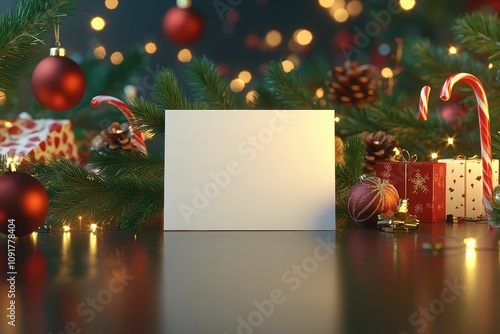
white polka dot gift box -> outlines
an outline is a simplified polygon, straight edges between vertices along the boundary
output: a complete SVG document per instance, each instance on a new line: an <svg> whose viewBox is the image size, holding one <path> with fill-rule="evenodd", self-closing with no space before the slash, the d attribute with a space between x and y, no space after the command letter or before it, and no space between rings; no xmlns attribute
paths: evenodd
<svg viewBox="0 0 500 334"><path fill-rule="evenodd" d="M446 192L446 213L458 217L462 217L475 219L481 216L485 217L485 209L483 203L483 190L482 167L481 159L440 159L439 162L447 163ZM499 160L493 158L492 165L493 187L499 184Z"/></svg>
<svg viewBox="0 0 500 334"><path fill-rule="evenodd" d="M34 157L44 162L57 156L60 156L77 161L79 160L78 148L75 139L71 122L67 120L39 119L37 120L21 118L10 120L0 120L0 153L10 157L16 156L21 157L29 155Z"/></svg>

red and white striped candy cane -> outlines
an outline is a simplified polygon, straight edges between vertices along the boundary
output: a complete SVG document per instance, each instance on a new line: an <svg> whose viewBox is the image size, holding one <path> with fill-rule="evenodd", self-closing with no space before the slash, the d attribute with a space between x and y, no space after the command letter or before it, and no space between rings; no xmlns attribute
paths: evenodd
<svg viewBox="0 0 500 334"><path fill-rule="evenodd" d="M443 85L440 96L443 101L447 101L450 99L453 87L457 82L463 82L471 86L475 94L478 106L479 122L479 127L481 147L483 187L483 203L485 207L487 217L490 227L495 228L500 228L500 225L497 225L492 218L492 193L493 189L492 166L492 157L489 110L487 98L484 86L478 78L468 73L457 73L450 76ZM426 101L422 101L422 96L420 103L426 105Z"/></svg>
<svg viewBox="0 0 500 334"><path fill-rule="evenodd" d="M418 118L421 120L426 121L428 118L428 100L430 93L431 87L427 86L424 86L421 91L419 105L419 111Z"/></svg>
<svg viewBox="0 0 500 334"><path fill-rule="evenodd" d="M128 119L129 124L136 120L135 116L127 104L120 100L114 97L105 95L100 95L92 98L91 104L94 108L104 103L108 103L118 108L124 115ZM147 154L147 150L145 142L142 133L136 129L133 128L137 145L138 150L142 151L143 153Z"/></svg>

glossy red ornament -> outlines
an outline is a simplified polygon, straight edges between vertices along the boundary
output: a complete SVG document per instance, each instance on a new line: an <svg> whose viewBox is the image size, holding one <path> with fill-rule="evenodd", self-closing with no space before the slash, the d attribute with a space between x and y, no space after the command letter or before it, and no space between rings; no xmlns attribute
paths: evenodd
<svg viewBox="0 0 500 334"><path fill-rule="evenodd" d="M20 172L5 172L0 175L0 233L9 234L9 220L11 220L15 226L14 234L17 236L24 236L29 234L34 231L43 224L48 212L48 196L44 187L37 179L27 174Z"/></svg>
<svg viewBox="0 0 500 334"><path fill-rule="evenodd" d="M32 75L32 90L37 100L46 108L55 111L66 111L72 108L78 104L82 98L85 92L86 83L85 76L79 65L69 58L55 55L44 58L35 68Z"/></svg>
<svg viewBox="0 0 500 334"><path fill-rule="evenodd" d="M166 12L163 18L163 31L166 37L174 43L180 45L185 45L192 44L199 40L203 34L205 29L205 21L202 15L197 11L190 7L186 8L173 7Z"/></svg>
<svg viewBox="0 0 500 334"><path fill-rule="evenodd" d="M377 177L369 177L361 180L352 187L346 199L347 208L350 216L359 226L367 228L376 228L379 214L388 212L390 210L397 213L397 206L399 199L399 195L395 187L386 180L382 180Z"/></svg>

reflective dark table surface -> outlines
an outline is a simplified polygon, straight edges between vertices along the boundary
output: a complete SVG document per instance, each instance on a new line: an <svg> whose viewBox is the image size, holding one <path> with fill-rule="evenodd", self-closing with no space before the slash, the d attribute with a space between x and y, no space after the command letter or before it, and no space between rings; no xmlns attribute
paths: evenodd
<svg viewBox="0 0 500 334"><path fill-rule="evenodd" d="M487 225L468 222L460 224L423 224L416 233L389 233L361 229L346 223L335 232L183 232L145 231L138 236L116 231L40 233L16 240L15 280L8 274L7 237L0 235L0 267L4 276L0 283L0 333L95 333L254 334L406 333L500 333L500 231L488 229ZM15 302L15 328L12 321L12 301ZM476 244L469 240L469 248L463 241L472 237Z"/></svg>

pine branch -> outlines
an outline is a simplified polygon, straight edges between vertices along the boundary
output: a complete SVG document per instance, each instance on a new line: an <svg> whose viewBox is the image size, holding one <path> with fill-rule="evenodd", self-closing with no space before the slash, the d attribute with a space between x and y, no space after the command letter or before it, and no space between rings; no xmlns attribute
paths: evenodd
<svg viewBox="0 0 500 334"><path fill-rule="evenodd" d="M500 64L500 22L497 15L489 15L479 12L475 12L466 14L456 20L452 30L457 36L459 42L474 53L486 56L489 61L498 67Z"/></svg>
<svg viewBox="0 0 500 334"><path fill-rule="evenodd" d="M132 101L129 105L131 109L136 117L136 120L133 121L131 125L138 130L143 133L148 133L152 136L165 132L165 112L159 109L157 105L142 97L139 97Z"/></svg>
<svg viewBox="0 0 500 334"><path fill-rule="evenodd" d="M194 57L189 63L186 72L186 77L193 92L193 96L196 101L206 103L207 107L211 109L225 109L230 110L236 108L236 104L228 84L221 76L220 72L213 63L205 57L199 58Z"/></svg>
<svg viewBox="0 0 500 334"><path fill-rule="evenodd" d="M491 82L492 73L488 69L486 65L474 58L468 53L463 51L455 55L450 55L447 50L433 45L428 41L419 41L413 45L409 61L417 70L422 79L431 84L438 85L435 89L440 90L444 82L451 74L459 72L465 72L473 74L477 77L484 83L487 90L493 89ZM453 90L462 93L469 94L471 91L470 87L464 84L458 84Z"/></svg>
<svg viewBox="0 0 500 334"><path fill-rule="evenodd" d="M35 0L21 0L11 7L0 16L0 89L5 90L10 89L13 82L18 76L20 67L27 62L34 59L36 49L38 44L45 44L44 39L46 33L52 31L54 27L54 19L59 18L63 19L69 14L76 12L76 0L49 0L45 1Z"/></svg>
<svg viewBox="0 0 500 334"><path fill-rule="evenodd" d="M49 196L49 213L46 220L47 224L56 225L77 220L79 216L86 215L102 224L116 224L120 221L120 227L131 232L139 232L144 222L155 216L162 214L158 208L163 206L163 178L145 178L137 176L118 177L114 175L108 175L104 178L100 176L86 171L82 166L63 158L59 158L47 164L34 160L28 161L26 169L44 185ZM139 217L137 221L125 221L126 217ZM154 208L146 212L140 211L146 207Z"/></svg>
<svg viewBox="0 0 500 334"><path fill-rule="evenodd" d="M268 67L267 73L265 78L271 92L275 94L276 99L279 100L290 109L314 109L315 106L313 100L313 96L303 84L297 74L293 71L286 73L283 68L281 62L271 62Z"/></svg>
<svg viewBox="0 0 500 334"><path fill-rule="evenodd" d="M345 140L344 163L336 164L335 168L336 184L336 209L338 214L347 214L346 198L351 188L359 181L359 177L364 173L365 161L365 151L366 147L363 141L362 134L349 137Z"/></svg>
<svg viewBox="0 0 500 334"><path fill-rule="evenodd" d="M178 81L177 77L172 69L161 69L155 76L154 80L155 80L152 94L154 98L164 109L177 110L200 109L201 105L194 104L188 101L183 90Z"/></svg>
<svg viewBox="0 0 500 334"><path fill-rule="evenodd" d="M146 178L163 178L164 172L164 154L150 150L149 150L147 155L137 151L133 151L104 148L93 152L94 153L87 158L91 168L99 171L99 175L112 175L118 177L135 177L140 176Z"/></svg>

